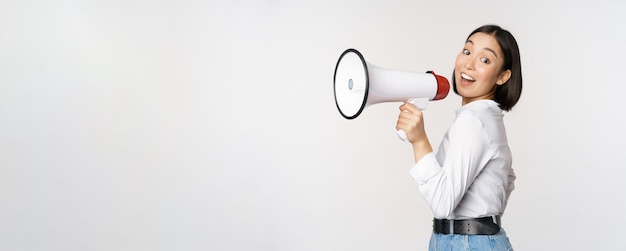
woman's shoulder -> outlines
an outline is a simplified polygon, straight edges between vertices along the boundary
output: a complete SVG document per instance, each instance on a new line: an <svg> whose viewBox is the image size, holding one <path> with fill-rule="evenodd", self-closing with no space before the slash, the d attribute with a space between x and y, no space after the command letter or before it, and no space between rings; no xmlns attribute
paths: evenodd
<svg viewBox="0 0 626 251"><path fill-rule="evenodd" d="M456 115L455 123L456 125L465 127L472 123L474 128L479 128L483 129L487 128L491 129L495 126L503 124L503 111L499 107L498 103L492 100L479 100L466 104L457 110Z"/></svg>
<svg viewBox="0 0 626 251"><path fill-rule="evenodd" d="M457 117L462 116L471 116L479 118L486 116L490 117L495 115L497 117L502 117L503 113L498 104L498 103L492 100L478 100L466 104L456 110Z"/></svg>
<svg viewBox="0 0 626 251"><path fill-rule="evenodd" d="M497 102L490 100L480 100L469 103L465 105L457 111L457 116L454 123L455 130L459 133L470 133L470 130L476 133L480 132L488 138L492 142L497 142L506 141L506 137L503 120L503 112L499 107Z"/></svg>

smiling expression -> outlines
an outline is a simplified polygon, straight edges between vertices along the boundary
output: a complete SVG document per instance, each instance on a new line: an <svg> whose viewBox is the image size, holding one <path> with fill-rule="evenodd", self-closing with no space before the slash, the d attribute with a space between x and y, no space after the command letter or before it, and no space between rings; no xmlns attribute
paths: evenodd
<svg viewBox="0 0 626 251"><path fill-rule="evenodd" d="M512 71L508 70L502 70L504 62L502 51L494 35L478 32L469 37L466 43L456 59L455 70L456 87L458 92L463 98L463 105L476 100L487 99L492 99L494 95L497 85L505 84L510 77Z"/></svg>

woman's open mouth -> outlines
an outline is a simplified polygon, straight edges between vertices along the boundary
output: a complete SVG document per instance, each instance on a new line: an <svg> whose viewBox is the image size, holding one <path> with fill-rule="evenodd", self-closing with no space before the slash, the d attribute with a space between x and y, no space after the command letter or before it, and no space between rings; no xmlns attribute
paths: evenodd
<svg viewBox="0 0 626 251"><path fill-rule="evenodd" d="M475 81L475 79L469 75L464 73L461 73L460 75L462 79L469 81Z"/></svg>

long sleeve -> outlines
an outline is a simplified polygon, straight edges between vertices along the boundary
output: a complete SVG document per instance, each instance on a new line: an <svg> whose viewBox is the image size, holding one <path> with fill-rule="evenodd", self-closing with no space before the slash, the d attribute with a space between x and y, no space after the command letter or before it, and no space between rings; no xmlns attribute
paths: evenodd
<svg viewBox="0 0 626 251"><path fill-rule="evenodd" d="M435 218L453 218L453 212L488 160L490 155L490 146L482 124L476 117L467 115L460 115L455 121L445 137L449 138L444 142L445 157L441 164L433 153L426 155L411 169L410 173L416 181L425 200L430 206Z"/></svg>

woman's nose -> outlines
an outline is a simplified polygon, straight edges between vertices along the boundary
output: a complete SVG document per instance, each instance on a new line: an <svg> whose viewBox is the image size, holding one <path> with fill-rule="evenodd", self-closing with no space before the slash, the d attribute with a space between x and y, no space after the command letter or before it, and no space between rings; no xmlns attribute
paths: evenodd
<svg viewBox="0 0 626 251"><path fill-rule="evenodd" d="M465 67L470 70L473 70L474 68L474 58L472 57L468 57L464 63L464 67Z"/></svg>

